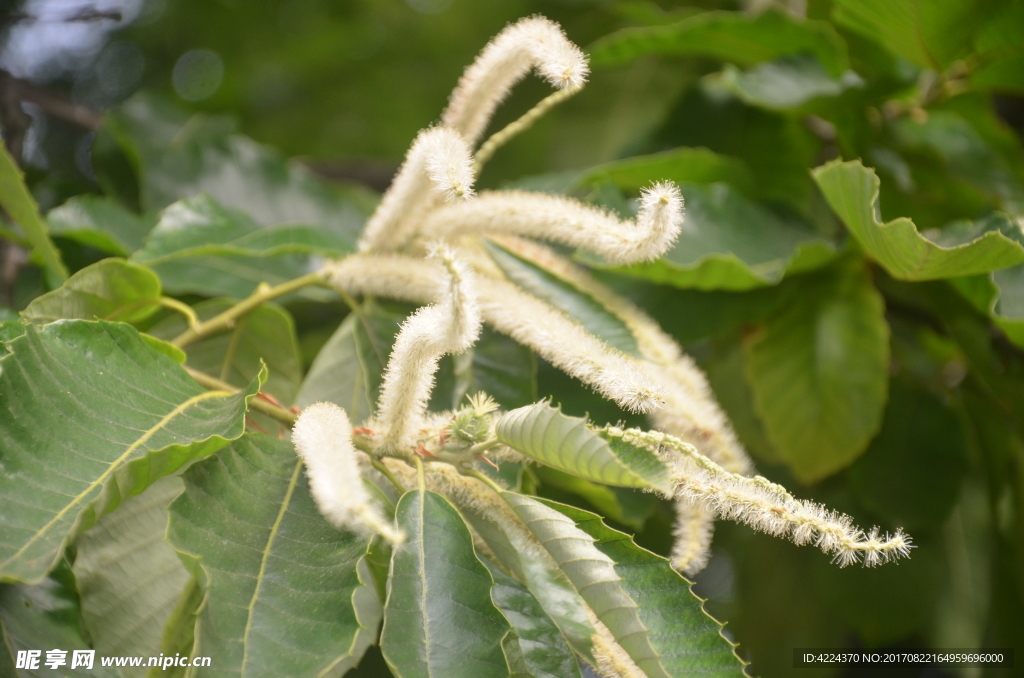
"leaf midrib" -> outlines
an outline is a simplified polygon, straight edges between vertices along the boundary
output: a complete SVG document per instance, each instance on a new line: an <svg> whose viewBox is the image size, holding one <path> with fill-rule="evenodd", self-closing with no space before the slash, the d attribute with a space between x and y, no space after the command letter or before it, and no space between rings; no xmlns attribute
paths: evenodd
<svg viewBox="0 0 1024 678"><path fill-rule="evenodd" d="M0 565L0 572L19 558L47 532L56 524L66 516L68 512L80 502L98 486L103 484L138 448L169 424L171 420L178 416L194 404L215 397L228 397L234 394L224 391L208 391L192 397L177 406L152 427L132 443L121 456L114 460L102 474L75 497L45 525L36 532L18 551Z"/></svg>
<svg viewBox="0 0 1024 678"><path fill-rule="evenodd" d="M240 676L244 677L249 656L249 637L251 630L255 606L265 578L267 564L271 551L285 514L290 503L294 492L302 465L301 461L297 460L278 513L272 526L262 554L260 568L256 578L256 585L247 609L246 625L244 630L242 642L242 661L239 671Z"/></svg>

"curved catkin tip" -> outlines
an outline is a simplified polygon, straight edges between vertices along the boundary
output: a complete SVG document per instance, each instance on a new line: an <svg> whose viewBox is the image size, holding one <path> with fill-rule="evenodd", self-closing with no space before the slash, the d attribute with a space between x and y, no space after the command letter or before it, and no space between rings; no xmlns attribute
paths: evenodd
<svg viewBox="0 0 1024 678"><path fill-rule="evenodd" d="M442 201L470 197L473 193L474 176L469 145L456 130L441 126L422 130L413 142L400 169L365 227L359 243L360 251L384 251L397 249L413 235L416 223L422 214Z"/></svg>
<svg viewBox="0 0 1024 678"><path fill-rule="evenodd" d="M690 578L705 568L710 557L710 549L714 528L714 513L695 505L684 498L677 498L675 502L676 520L673 530L674 542L670 556L671 567Z"/></svg>
<svg viewBox="0 0 1024 678"><path fill-rule="evenodd" d="M464 74L450 97L450 102L442 116L442 123L459 131L474 145L485 129L497 105L505 98L512 87L533 67L554 86L561 89L579 88L585 83L589 70L587 58L577 46L570 42L558 24L540 16L533 16L508 26L492 39Z"/></svg>
<svg viewBox="0 0 1024 678"><path fill-rule="evenodd" d="M305 464L311 492L319 510L326 520L339 529L348 529L364 535L376 533L393 543L401 543L405 536L385 519L373 503L363 485L355 450L351 441L351 424L344 410L330 402L318 402L306 408L293 426L292 438L296 451Z"/></svg>
<svg viewBox="0 0 1024 678"><path fill-rule="evenodd" d="M444 127L436 127L425 131L422 135L425 147L426 171L434 186L435 190L443 195L446 201L450 202L459 199L469 199L473 194L474 175L473 170L473 159L468 145L457 131Z"/></svg>
<svg viewBox="0 0 1024 678"><path fill-rule="evenodd" d="M640 209L637 219L637 223L641 231L648 234L645 251L637 257L653 259L667 251L679 236L684 218L684 202L679 188L671 182L660 182L641 190Z"/></svg>

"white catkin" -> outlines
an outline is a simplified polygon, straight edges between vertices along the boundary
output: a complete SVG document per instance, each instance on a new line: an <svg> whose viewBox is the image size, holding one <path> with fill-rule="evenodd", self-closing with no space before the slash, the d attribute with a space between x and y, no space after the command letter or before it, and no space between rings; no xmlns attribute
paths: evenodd
<svg viewBox="0 0 1024 678"><path fill-rule="evenodd" d="M464 74L452 94L448 106L442 115L442 123L459 131L471 146L476 144L486 128L496 108L506 97L513 86L535 67L541 75L555 87L561 89L580 88L585 82L589 71L586 56L566 36L558 24L540 16L523 19L507 27L494 37Z"/></svg>
<svg viewBox="0 0 1024 678"><path fill-rule="evenodd" d="M391 450L415 447L415 434L421 423L433 385L439 359L445 354L462 352L474 343L480 332L481 322L473 276L447 249L439 249L435 255L443 264L448 273L441 281L438 304L420 309L406 320L396 338L384 377L378 405L377 423L384 429L381 445ZM439 279L435 276L419 280L425 286Z"/></svg>
<svg viewBox="0 0 1024 678"><path fill-rule="evenodd" d="M523 191L483 192L475 199L439 208L427 216L422 227L422 232L427 239L452 238L466 233L507 234L547 240L598 254L609 262L623 265L654 260L666 252L678 237L683 219L683 201L677 186L667 182L657 184L643 191L640 211L635 221L623 221L610 212L566 197Z"/></svg>
<svg viewBox="0 0 1024 678"><path fill-rule="evenodd" d="M650 412L662 404L662 392L640 362L621 352L611 348L588 332L575 321L507 281L480 275L475 281L483 320L498 331L533 349L543 358L629 411ZM393 256L357 255L331 264L328 269L328 281L350 294L371 294L420 303L433 299L422 282L436 270L436 265L409 257Z"/></svg>
<svg viewBox="0 0 1024 678"><path fill-rule="evenodd" d="M427 210L445 201L451 202L469 198L473 193L474 179L471 154L467 144L457 131L444 127L435 127L421 131L410 148L403 164L374 213L368 221L359 242L359 251L397 250L413 233L417 222Z"/></svg>
<svg viewBox="0 0 1024 678"><path fill-rule="evenodd" d="M714 529L715 513L693 504L688 499L676 498L675 503L676 521L673 530L674 542L670 556L670 561L673 568L690 578L705 568L710 557L710 550Z"/></svg>
<svg viewBox="0 0 1024 678"><path fill-rule="evenodd" d="M404 538L403 534L384 518L363 485L356 453L351 440L351 425L345 411L330 402L318 402L304 409L293 427L292 438L295 448L305 465L311 492L320 512L331 524L340 529L347 529L366 535L376 533L393 543L400 543Z"/></svg>

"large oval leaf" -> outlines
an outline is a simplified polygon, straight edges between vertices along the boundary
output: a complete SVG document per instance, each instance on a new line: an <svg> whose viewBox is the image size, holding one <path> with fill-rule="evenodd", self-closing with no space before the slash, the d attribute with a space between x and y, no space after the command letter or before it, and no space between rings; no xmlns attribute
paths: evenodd
<svg viewBox="0 0 1024 678"><path fill-rule="evenodd" d="M801 281L799 300L771 319L747 346L747 370L757 408L773 446L803 482L815 482L851 464L865 449L880 427L887 394L889 362L889 328L884 318L885 305L881 294L874 288L864 263L859 260Z"/></svg>
<svg viewBox="0 0 1024 678"><path fill-rule="evenodd" d="M978 232L971 240L946 247L924 237L909 218L899 218L883 224L880 220L877 207L880 182L874 170L866 167L859 161L843 162L835 160L814 170L812 175L833 209L871 258L879 262L895 278L916 281L975 275L1024 263L1024 238L1013 224L1006 222L1009 228L999 229L1000 221L990 222L991 228Z"/></svg>
<svg viewBox="0 0 1024 678"><path fill-rule="evenodd" d="M649 678L670 678L652 645L649 630L641 621L637 602L627 593L611 559L595 547L593 538L578 528L571 519L535 499L505 491L503 497L553 558L602 623L608 628L619 644Z"/></svg>
<svg viewBox="0 0 1024 678"><path fill-rule="evenodd" d="M667 672L674 677L695 676L742 677L744 662L734 653L734 645L722 635L723 625L708 615L703 608L702 601L691 592L689 583L672 568L667 560L636 545L629 536L606 526L598 516L577 508L544 500L539 501L572 519L576 526L593 538L595 547L615 562L615 570L622 579L621 586L637 604L640 619L649 632L649 638Z"/></svg>
<svg viewBox="0 0 1024 678"><path fill-rule="evenodd" d="M605 439L590 427L587 419L568 416L545 401L504 413L495 425L496 436L503 443L544 464L589 480L625 487L653 488L667 494L671 492L668 470L654 454L645 448L623 444L619 441Z"/></svg>
<svg viewBox="0 0 1024 678"><path fill-rule="evenodd" d="M168 518L167 506L184 488L179 476L170 476L157 481L143 493L125 500L118 510L103 517L77 540L77 553L73 567L80 595L83 621L95 648L102 655L113 656L154 655L159 652L165 623L175 608L190 577L174 550L164 541ZM120 670L124 676L145 676L147 668L125 667Z"/></svg>
<svg viewBox="0 0 1024 678"><path fill-rule="evenodd" d="M160 281L154 272L145 267L130 263L122 259L112 258L98 262L75 273L59 288L34 299L21 314L24 318L39 325L62 319L94 319L115 320L132 323L143 320L158 309L161 292Z"/></svg>
<svg viewBox="0 0 1024 678"><path fill-rule="evenodd" d="M491 601L492 577L474 553L472 536L460 515L446 499L432 492L412 491L402 496L396 511L396 522L406 532L407 541L393 550L388 586L384 626L381 633L381 650L398 678L475 678L484 676L500 678L510 674L500 644L511 628Z"/></svg>
<svg viewBox="0 0 1024 678"><path fill-rule="evenodd" d="M201 581L207 595L198 620L196 646L213 659L204 676L318 676L341 673L357 663L375 636L381 608L365 560L367 540L334 529L321 516L310 494L298 459L289 443L263 434L248 434L214 457L192 467L184 475L186 490L171 506L168 539Z"/></svg>
<svg viewBox="0 0 1024 678"><path fill-rule="evenodd" d="M243 433L247 401L258 391L260 377L238 394L203 390L170 358L151 348L133 327L120 323L74 320L51 324L38 331L29 326L25 334L7 344L8 353L0 361L0 492L6 509L0 514L0 580L39 581L57 559L67 539L92 526L98 518L155 481L191 461L210 454Z"/></svg>

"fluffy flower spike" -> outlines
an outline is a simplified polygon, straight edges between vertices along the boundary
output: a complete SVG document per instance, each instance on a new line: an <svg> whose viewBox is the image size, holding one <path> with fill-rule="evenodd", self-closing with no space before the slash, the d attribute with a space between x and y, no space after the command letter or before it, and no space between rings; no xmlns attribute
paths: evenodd
<svg viewBox="0 0 1024 678"><path fill-rule="evenodd" d="M463 352L477 340L481 327L481 318L473 276L465 265L456 259L450 250L441 246L430 254L441 261L448 275L440 282L439 303L419 309L405 321L396 339L385 373L378 406L377 423L385 432L382 441L384 449L397 450L414 446L415 434L421 423L434 382L434 377L441 355Z"/></svg>
<svg viewBox="0 0 1024 678"><path fill-rule="evenodd" d="M311 492L321 514L335 527L354 531L368 536L374 533L379 534L393 544L401 543L405 536L385 519L363 486L356 453L351 441L351 425L345 411L330 402L318 402L304 409L293 428L292 439L298 454L303 460L309 480Z"/></svg>
<svg viewBox="0 0 1024 678"><path fill-rule="evenodd" d="M531 192L513 191L487 192L473 200L440 208L429 215L421 229L427 238L449 237L471 232L505 234L548 240L593 252L614 263L623 265L653 260L665 253L677 239L683 219L683 200L678 188L670 182L662 182L643 190L637 221L623 221L611 213L566 197Z"/></svg>
<svg viewBox="0 0 1024 678"><path fill-rule="evenodd" d="M361 250L382 250L397 249L412 235L423 212L444 201L467 199L473 195L474 174L470 150L464 139L454 130L443 126L422 130L413 143L402 166L378 207L367 223L359 244Z"/></svg>
<svg viewBox="0 0 1024 678"><path fill-rule="evenodd" d="M442 116L442 123L459 131L471 146L475 146L488 124L496 108L514 86L533 67L556 88L563 89L579 88L584 84L589 71L586 57L578 47L569 41L558 24L539 16L523 19L505 28L487 45L475 61L465 72L451 96L449 105Z"/></svg>

